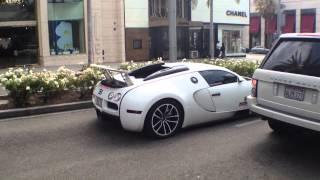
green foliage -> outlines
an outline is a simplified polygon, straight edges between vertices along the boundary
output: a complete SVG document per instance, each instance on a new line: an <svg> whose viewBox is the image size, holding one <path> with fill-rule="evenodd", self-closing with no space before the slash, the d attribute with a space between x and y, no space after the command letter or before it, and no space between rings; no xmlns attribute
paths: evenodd
<svg viewBox="0 0 320 180"><path fill-rule="evenodd" d="M260 62L259 64L258 61L254 62L255 61L249 61L245 59L217 59L213 60L205 60L203 63L219 66L224 67L242 76L248 77L252 77L252 76L254 72L259 66Z"/></svg>
<svg viewBox="0 0 320 180"><path fill-rule="evenodd" d="M238 59L235 58L231 59L224 59L206 60L202 61L184 60L184 62L197 62L214 65L224 67L228 69L233 71L242 76L251 77L256 69L257 69L259 65L258 61L251 61L244 59ZM120 69L124 70L131 71L144 66L148 65L163 62L160 60L156 61L149 61L146 63L135 63L131 61L131 62L122 63L120 67Z"/></svg>
<svg viewBox="0 0 320 180"><path fill-rule="evenodd" d="M277 2L276 4L275 0L254 0L255 5L256 7L256 11L265 18L267 18L275 15L276 11Z"/></svg>

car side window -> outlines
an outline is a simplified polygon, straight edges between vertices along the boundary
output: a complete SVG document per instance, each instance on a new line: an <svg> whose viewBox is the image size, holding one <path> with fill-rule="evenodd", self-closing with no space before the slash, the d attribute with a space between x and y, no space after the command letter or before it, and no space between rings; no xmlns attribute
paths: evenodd
<svg viewBox="0 0 320 180"><path fill-rule="evenodd" d="M237 76L231 73L225 71L219 70L212 70L208 71L201 71L200 73L207 82L211 87L216 86L238 82L238 80Z"/></svg>

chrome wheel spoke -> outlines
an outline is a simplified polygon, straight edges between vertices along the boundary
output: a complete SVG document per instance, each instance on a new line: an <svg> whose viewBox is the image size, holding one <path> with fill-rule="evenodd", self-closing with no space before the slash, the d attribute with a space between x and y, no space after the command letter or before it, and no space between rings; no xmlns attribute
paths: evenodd
<svg viewBox="0 0 320 180"><path fill-rule="evenodd" d="M171 115L172 113L173 108L174 110L174 106L171 106L171 110L170 108L168 115Z"/></svg>
<svg viewBox="0 0 320 180"><path fill-rule="evenodd" d="M166 127L164 123L162 123L164 131L164 135L167 135L167 131Z"/></svg>
<svg viewBox="0 0 320 180"><path fill-rule="evenodd" d="M162 121L160 119L158 122L153 125L153 128L160 124L161 124Z"/></svg>
<svg viewBox="0 0 320 180"><path fill-rule="evenodd" d="M172 118L179 118L179 115L170 115L172 116L168 116L167 119Z"/></svg>
<svg viewBox="0 0 320 180"><path fill-rule="evenodd" d="M166 122L171 123L177 124L179 122L176 121L166 120Z"/></svg>
<svg viewBox="0 0 320 180"><path fill-rule="evenodd" d="M154 114L155 116L157 112L160 114L161 118L164 116L163 112L160 112L162 111L158 108ZM159 116L158 115L158 117L159 117Z"/></svg>
<svg viewBox="0 0 320 180"><path fill-rule="evenodd" d="M156 114L154 114L154 117L160 119L161 121L161 117Z"/></svg>
<svg viewBox="0 0 320 180"><path fill-rule="evenodd" d="M159 122L161 122L159 127L157 128L156 132L158 132L161 128L163 125L161 121Z"/></svg>
<svg viewBox="0 0 320 180"><path fill-rule="evenodd" d="M172 132L172 130L168 122L166 120L164 123L164 126L167 125L169 129L170 132Z"/></svg>
<svg viewBox="0 0 320 180"><path fill-rule="evenodd" d="M169 110L169 105L166 105L165 114L167 114Z"/></svg>

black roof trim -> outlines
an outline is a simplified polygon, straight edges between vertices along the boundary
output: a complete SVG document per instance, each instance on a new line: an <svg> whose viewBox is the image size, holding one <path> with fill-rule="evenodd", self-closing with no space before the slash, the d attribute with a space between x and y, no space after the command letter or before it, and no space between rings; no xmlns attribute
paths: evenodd
<svg viewBox="0 0 320 180"><path fill-rule="evenodd" d="M165 76L181 72L186 71L190 70L189 69L188 67L183 65L178 65L180 66L176 66L170 67L164 70L157 72L153 74L152 74L144 79L144 81L146 81L154 79Z"/></svg>
<svg viewBox="0 0 320 180"><path fill-rule="evenodd" d="M134 76L136 78L143 78L147 77L155 72L156 72L165 68L167 67L162 66L166 64L165 63L158 63L149 65L146 66L132 71L127 75L132 76Z"/></svg>

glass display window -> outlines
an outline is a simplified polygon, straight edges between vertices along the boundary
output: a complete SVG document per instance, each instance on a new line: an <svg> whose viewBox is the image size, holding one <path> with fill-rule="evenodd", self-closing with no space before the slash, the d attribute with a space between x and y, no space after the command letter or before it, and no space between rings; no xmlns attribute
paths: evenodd
<svg viewBox="0 0 320 180"><path fill-rule="evenodd" d="M30 64L36 64L38 55L38 41L36 27L28 26L24 27L0 27L0 63L1 61L0 68L11 66Z"/></svg>
<svg viewBox="0 0 320 180"><path fill-rule="evenodd" d="M35 5L35 0L0 0L0 22L3 21L29 21L36 20Z"/></svg>
<svg viewBox="0 0 320 180"><path fill-rule="evenodd" d="M50 55L69 55L74 54L85 53L85 32L84 25L85 27L84 20L84 4L83 0L48 0L48 9L49 31Z"/></svg>

